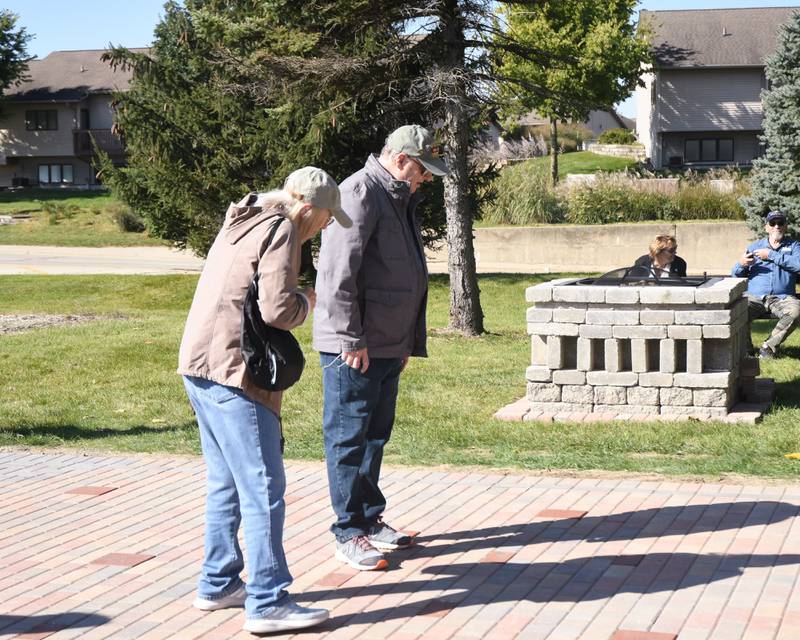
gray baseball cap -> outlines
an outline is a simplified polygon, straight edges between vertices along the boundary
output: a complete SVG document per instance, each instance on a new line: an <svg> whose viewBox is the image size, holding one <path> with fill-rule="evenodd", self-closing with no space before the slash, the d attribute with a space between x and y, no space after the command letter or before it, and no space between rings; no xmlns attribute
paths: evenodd
<svg viewBox="0 0 800 640"><path fill-rule="evenodd" d="M341 198L339 189L337 184L331 176L323 170L312 166L306 166L291 173L287 178L284 184L284 190L290 192L304 202L320 208L329 209L333 217L342 227L347 228L352 227L352 220L341 207Z"/></svg>
<svg viewBox="0 0 800 640"><path fill-rule="evenodd" d="M434 175L441 176L449 174L449 170L441 155L441 148L435 144L434 137L432 133L423 127L415 124L402 126L391 133L386 140L386 147L418 159L422 165Z"/></svg>

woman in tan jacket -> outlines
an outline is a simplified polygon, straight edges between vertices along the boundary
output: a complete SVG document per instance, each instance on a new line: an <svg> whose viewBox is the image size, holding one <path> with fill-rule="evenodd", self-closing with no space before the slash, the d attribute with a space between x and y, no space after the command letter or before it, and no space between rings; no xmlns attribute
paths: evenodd
<svg viewBox="0 0 800 640"><path fill-rule="evenodd" d="M345 227L353 224L341 208L338 186L327 173L312 166L292 172L281 190L249 196L228 208L224 223L211 248L197 286L180 347L178 372L183 375L185 388L196 414L207 472L207 491L205 521L205 554L194 607L207 611L245 605L245 630L260 633L298 629L325 621L328 610L303 608L294 603L286 590L291 581L282 544L285 480L281 449L280 392L265 391L253 385L242 358L240 347L242 308L245 295L256 272L259 276L259 306L264 322L287 331L305 322L317 299L312 288L299 289L297 279L300 261L300 247L334 219ZM242 520L248 556L248 582L245 586L240 576L245 561L236 536ZM268 247L267 239L276 224L277 228Z"/></svg>

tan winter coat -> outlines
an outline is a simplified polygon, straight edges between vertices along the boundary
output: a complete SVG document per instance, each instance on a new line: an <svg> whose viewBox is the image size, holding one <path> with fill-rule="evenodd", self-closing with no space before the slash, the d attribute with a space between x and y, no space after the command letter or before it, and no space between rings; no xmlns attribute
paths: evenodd
<svg viewBox="0 0 800 640"><path fill-rule="evenodd" d="M221 384L240 388L250 397L280 415L281 393L261 390L252 384L241 356L240 347L242 305L248 288L257 268L259 275L259 305L264 322L287 331L302 324L308 313L308 304L297 285L301 244L296 227L287 219L281 223L269 249L265 250L267 235L277 215L285 215L293 204L293 198L281 191L269 193L262 206L243 206L247 199L229 206L224 223L210 250L197 287L187 320L179 353L178 373L211 380Z"/></svg>

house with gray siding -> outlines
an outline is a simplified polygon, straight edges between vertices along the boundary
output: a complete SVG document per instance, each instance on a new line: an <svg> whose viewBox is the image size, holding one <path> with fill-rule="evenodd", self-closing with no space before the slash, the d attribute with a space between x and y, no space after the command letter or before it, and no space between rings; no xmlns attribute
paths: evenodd
<svg viewBox="0 0 800 640"><path fill-rule="evenodd" d="M763 152L758 137L762 132L763 108L760 94L767 86L764 70L766 57L774 51L778 29L799 7L773 7L769 8L711 9L640 12L640 23L650 28L654 65L641 76L645 86L636 89L636 133L654 167L705 167L735 165L747 166Z"/></svg>
<svg viewBox="0 0 800 640"><path fill-rule="evenodd" d="M128 90L131 73L120 69L112 70L108 64L100 60L103 50L55 51L42 59L30 61L26 80L6 91L6 102L0 122L0 187L21 186L76 186L98 184L92 164L95 144L109 155L115 163L123 163L125 159L124 144L113 132L113 112L110 105L113 92Z"/></svg>

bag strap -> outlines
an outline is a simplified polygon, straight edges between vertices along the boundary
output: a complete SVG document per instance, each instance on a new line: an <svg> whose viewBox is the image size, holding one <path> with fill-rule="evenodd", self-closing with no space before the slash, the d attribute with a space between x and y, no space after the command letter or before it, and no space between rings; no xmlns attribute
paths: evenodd
<svg viewBox="0 0 800 640"><path fill-rule="evenodd" d="M265 253L269 248L280 225L286 218L282 216L278 215L277 220L273 222L267 237L265 248ZM280 443L280 452L283 456L285 448L285 439L281 417L277 416L279 425ZM253 280L256 296L258 295L258 282L259 278L258 267L256 269Z"/></svg>
<svg viewBox="0 0 800 640"><path fill-rule="evenodd" d="M280 225L286 218L282 216L278 215L277 220L273 222L268 233L264 253L268 250ZM258 269L256 268L253 280L257 285L259 277Z"/></svg>

